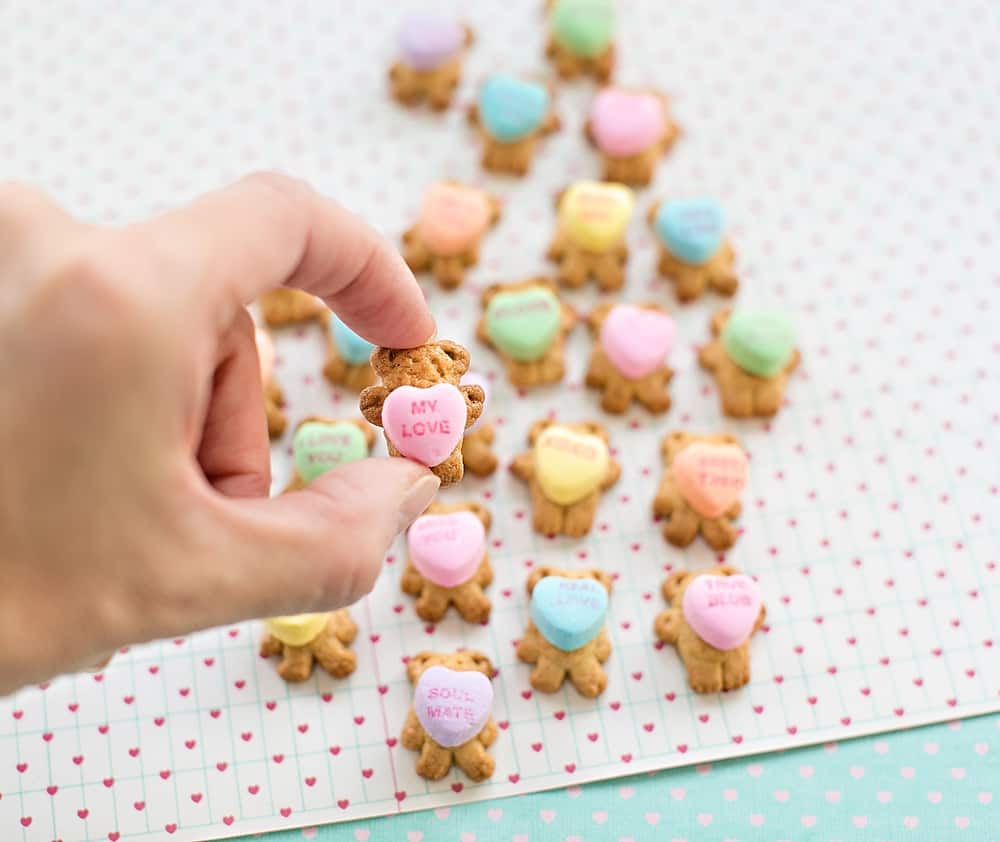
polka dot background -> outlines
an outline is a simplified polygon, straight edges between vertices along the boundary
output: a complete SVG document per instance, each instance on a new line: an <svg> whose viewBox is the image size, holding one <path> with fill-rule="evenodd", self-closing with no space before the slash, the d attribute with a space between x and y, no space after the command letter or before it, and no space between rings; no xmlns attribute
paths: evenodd
<svg viewBox="0 0 1000 842"><path fill-rule="evenodd" d="M991 320L1000 300L997 116L1000 15L987 3L743 3L738 6L621 2L621 81L663 88L686 134L639 198L624 300L654 298L674 310L681 340L672 357L674 406L664 419L637 410L607 422L624 478L604 499L592 534L579 542L531 535L527 494L508 474L464 484L448 498L475 497L493 509L494 615L488 627L420 623L399 588L400 546L392 553L373 595L352 609L360 627L357 674L340 683L323 676L289 689L255 653L258 626L247 624L133 649L98 676L69 677L0 702L0 837L30 839L203 838L433 807L458 811L458 803L881 731L997 709L998 523L998 344ZM73 3L8 3L0 7L0 174L36 182L84 218L116 225L157 212L260 167L284 169L341 199L394 240L412 220L425 185L449 176L483 185L505 199L505 210L466 286L451 295L425 287L444 334L469 344L476 368L491 378L498 451L505 462L523 448L526 429L538 417L602 418L595 396L580 386L591 342L580 327L568 344L565 384L523 396L507 386L497 358L471 338L483 285L545 271L555 192L572 179L597 175L598 162L579 131L594 87L585 82L560 87L556 103L565 127L544 143L527 180L484 177L462 111L483 75L494 68L543 73L540 3L484 0L463 11L478 32L457 105L444 115L413 114L387 101L385 79L401 8L361 2ZM658 441L671 428L723 429L738 433L753 458L739 541L726 560L758 577L769 609L768 626L753 644L753 682L738 694L693 697L675 652L653 646L650 627L662 605L658 581L677 566L703 569L719 559L700 544L681 553L667 546L648 513L660 472ZM787 406L772 423L724 421L713 382L693 362L717 300L680 307L655 272L655 245L641 217L654 198L717 195L729 211L742 281L740 303L780 305L796 315L804 364L789 385ZM416 648L481 647L497 663L497 774L489 784L472 785L457 774L427 785L397 740L410 692L399 660ZM617 575L608 626L614 649L603 699L533 694L511 647L525 623L524 577L541 563L600 565ZM289 398L289 416L354 413L354 398L322 380L319 329L282 331L276 373ZM277 486L288 477L287 440L273 449ZM587 291L566 296L583 313L598 299ZM901 802L864 811L873 823ZM778 800L760 815L794 809Z"/></svg>

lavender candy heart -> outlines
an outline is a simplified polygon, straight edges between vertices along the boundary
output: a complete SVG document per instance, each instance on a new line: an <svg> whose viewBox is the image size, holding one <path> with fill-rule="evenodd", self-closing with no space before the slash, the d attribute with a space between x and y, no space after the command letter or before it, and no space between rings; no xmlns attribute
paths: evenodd
<svg viewBox="0 0 1000 842"><path fill-rule="evenodd" d="M463 29L456 21L426 11L411 13L405 18L399 34L399 49L406 64L419 71L429 71L441 66L453 57L462 46L465 36Z"/></svg>
<svg viewBox="0 0 1000 842"><path fill-rule="evenodd" d="M430 737L441 746L452 748L468 742L480 732L491 714L493 699L493 689L491 681L482 673L477 671L455 671L443 666L432 666L422 674L415 688L413 705L416 716Z"/></svg>

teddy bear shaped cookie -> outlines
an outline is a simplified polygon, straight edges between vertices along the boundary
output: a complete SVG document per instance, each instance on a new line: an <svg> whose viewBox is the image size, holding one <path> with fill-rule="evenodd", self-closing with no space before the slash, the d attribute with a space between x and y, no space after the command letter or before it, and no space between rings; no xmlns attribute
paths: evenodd
<svg viewBox="0 0 1000 842"><path fill-rule="evenodd" d="M466 51L474 39L473 30L455 20L427 11L409 13L404 19L398 35L399 58L389 69L390 94L399 102L408 106L415 106L425 101L432 109L441 110L448 108L461 77L462 62Z"/></svg>
<svg viewBox="0 0 1000 842"><path fill-rule="evenodd" d="M581 74L590 74L602 83L608 81L612 75L615 61L614 36L614 8L612 0L550 0L547 4L549 11L549 35L546 47L546 55L554 64L557 72L562 78L571 79Z"/></svg>
<svg viewBox="0 0 1000 842"><path fill-rule="evenodd" d="M422 652L408 659L407 671L410 682L414 685L414 699L401 734L401 741L404 748L421 752L416 764L417 775L429 780L438 780L446 776L454 763L473 781L485 780L493 774L496 762L487 750L497 738L497 727L491 716L493 700L492 678L495 672L489 658L475 650L464 650L452 653Z"/></svg>
<svg viewBox="0 0 1000 842"><path fill-rule="evenodd" d="M534 423L527 439L531 449L518 455L511 465L511 472L519 479L528 483L533 511L533 529L542 535L564 534L570 537L581 537L590 531L602 493L617 481L621 473L620 465L610 456L607 430L601 425L593 422L563 423L548 419Z"/></svg>
<svg viewBox="0 0 1000 842"><path fill-rule="evenodd" d="M585 380L587 386L601 390L601 407L609 412L619 414L625 412L634 400L653 413L661 413L670 409L671 401L667 387L674 373L665 360L673 346L675 331L674 322L662 308L652 303L637 305L605 303L595 308L588 317L588 325L595 340Z"/></svg>
<svg viewBox="0 0 1000 842"><path fill-rule="evenodd" d="M375 346L355 333L332 311L326 321L326 359L323 370L324 377L330 382L357 392L375 383L377 378L370 364L370 356Z"/></svg>
<svg viewBox="0 0 1000 842"><path fill-rule="evenodd" d="M711 197L686 200L670 200L656 203L650 208L649 220L660 248L658 272L673 283L677 298L682 302L692 301L702 296L706 289L730 298L738 289L738 279L734 269L735 253L725 233L725 219L721 205Z"/></svg>
<svg viewBox="0 0 1000 842"><path fill-rule="evenodd" d="M485 393L479 385L460 385L461 378L469 369L469 355L466 349L454 342L443 340L408 349L377 348L371 355L371 364L382 383L365 389L360 394L360 409L369 423L382 427L390 456L403 456L426 466L440 479L442 488L461 481L464 471L462 447L464 431L480 417Z"/></svg>
<svg viewBox="0 0 1000 842"><path fill-rule="evenodd" d="M454 289L462 283L467 268L477 263L480 242L487 231L499 220L501 207L499 201L484 191L452 181L434 183L425 191L417 223L403 234L403 257L414 273L429 271L443 289Z"/></svg>
<svg viewBox="0 0 1000 842"><path fill-rule="evenodd" d="M319 416L312 416L302 420L297 426L292 440L293 472L285 491L299 490L321 475L339 466L369 457L374 441L374 429L366 422L360 419L338 419Z"/></svg>
<svg viewBox="0 0 1000 842"><path fill-rule="evenodd" d="M498 466L498 459L493 449L495 434L494 426L486 418L490 397L490 385L487 379L474 372L467 372L460 381L464 385L480 385L484 394L482 414L465 432L462 447L463 464L467 472L479 477L491 476Z"/></svg>
<svg viewBox="0 0 1000 842"><path fill-rule="evenodd" d="M658 162L669 150L680 135L680 128L669 115L667 97L652 89L609 86L599 92L592 103L584 127L585 136L601 155L604 180L643 187L652 181Z"/></svg>
<svg viewBox="0 0 1000 842"><path fill-rule="evenodd" d="M728 434L700 435L676 430L666 435L661 443L664 471L653 505L654 515L667 519L662 532L670 543L678 547L687 547L699 533L715 551L726 550L735 543L739 533L732 522L741 514L740 497L746 484L748 471L747 456L736 437Z"/></svg>
<svg viewBox="0 0 1000 842"><path fill-rule="evenodd" d="M272 339L268 333L260 328L255 328L255 339L259 362L268 434L270 438L279 438L283 433L287 424L287 420L282 408L284 404L284 397L280 386L275 379L273 373L276 354Z"/></svg>
<svg viewBox="0 0 1000 842"><path fill-rule="evenodd" d="M602 292L619 290L625 282L625 270L628 254L625 235L633 207L632 192L625 185L590 181L581 181L573 184L557 197L558 217L557 229L547 251L547 258L558 265L557 278L566 287L577 288L593 277Z"/></svg>
<svg viewBox="0 0 1000 842"><path fill-rule="evenodd" d="M714 374L723 412L732 417L771 417L779 411L788 379L800 362L800 354L795 345L795 330L790 318L781 311L741 309L724 309L716 313L711 322L712 340L698 350L701 367Z"/></svg>
<svg viewBox="0 0 1000 842"><path fill-rule="evenodd" d="M433 503L423 515L415 520L407 532L408 562L401 580L401 591L417 597L416 612L421 619L430 622L439 622L443 617L452 604L464 620L471 623L485 623L489 618L491 603L484 590L493 579L486 543L486 534L491 522L491 515L486 508L474 502L451 505Z"/></svg>
<svg viewBox="0 0 1000 842"><path fill-rule="evenodd" d="M283 327L322 319L329 310L321 299L298 289L281 287L262 294L258 299L258 305L262 319L269 327Z"/></svg>
<svg viewBox="0 0 1000 842"><path fill-rule="evenodd" d="M312 674L314 663L317 663L333 677L342 678L352 674L356 667L356 656L348 647L356 636L357 628L346 609L335 611L274 617L264 621L266 632L261 644L260 653L262 657L279 656L281 660L277 668L278 675L287 682L294 683L306 681Z"/></svg>
<svg viewBox="0 0 1000 842"><path fill-rule="evenodd" d="M539 692L552 693L559 689L567 677L581 695L588 698L595 698L606 689L607 677L603 665L611 655L611 645L605 630L605 620L609 595L612 589L612 578L599 569L570 570L548 567L541 567L532 571L526 584L530 602L530 618L524 634L517 644L516 654L520 661L536 665L529 678L532 687Z"/></svg>
<svg viewBox="0 0 1000 842"><path fill-rule="evenodd" d="M565 338L576 324L577 314L558 297L556 282L544 277L533 277L520 282L490 285L482 294L483 315L477 326L477 338L497 351L503 359L510 382L521 389L560 381L565 373Z"/></svg>
<svg viewBox="0 0 1000 842"><path fill-rule="evenodd" d="M740 688L750 681L750 638L763 624L766 615L757 581L727 565L700 573L675 570L663 584L663 595L671 607L658 615L654 623L654 632L661 641L675 647L687 670L689 686L697 693L712 693Z"/></svg>
<svg viewBox="0 0 1000 842"><path fill-rule="evenodd" d="M481 165L491 171L522 175L528 172L536 152L540 138L559 129L560 121L552 106L552 92L544 83L503 73L491 75L480 88L476 102L469 107L468 120L477 129L482 141Z"/></svg>

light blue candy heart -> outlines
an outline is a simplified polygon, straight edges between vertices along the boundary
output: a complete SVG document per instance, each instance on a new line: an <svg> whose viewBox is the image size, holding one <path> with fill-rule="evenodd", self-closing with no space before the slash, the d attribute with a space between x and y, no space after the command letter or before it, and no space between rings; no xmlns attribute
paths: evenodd
<svg viewBox="0 0 1000 842"><path fill-rule="evenodd" d="M336 315L331 313L329 328L335 345L340 356L350 365L358 365L368 361L374 345L356 334L339 319Z"/></svg>
<svg viewBox="0 0 1000 842"><path fill-rule="evenodd" d="M724 212L720 204L713 198L662 201L655 219L655 231L665 247L676 257L688 263L697 265L705 263L717 253L722 244L725 226Z"/></svg>
<svg viewBox="0 0 1000 842"><path fill-rule="evenodd" d="M572 651L583 646L595 637L604 625L608 601L607 591L600 583L592 579L573 579L556 576L549 576L540 580L532 590L530 608L531 619L546 640L562 651Z"/></svg>
<svg viewBox="0 0 1000 842"><path fill-rule="evenodd" d="M549 92L543 84L523 80L508 74L495 74L489 78L480 90L478 104L479 116L486 130L496 139L502 142L515 142L530 135L540 127L548 111L549 105Z"/></svg>

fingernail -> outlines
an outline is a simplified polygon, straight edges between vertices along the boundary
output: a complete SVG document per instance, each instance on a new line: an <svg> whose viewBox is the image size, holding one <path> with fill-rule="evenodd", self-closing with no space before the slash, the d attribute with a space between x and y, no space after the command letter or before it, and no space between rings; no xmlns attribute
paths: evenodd
<svg viewBox="0 0 1000 842"><path fill-rule="evenodd" d="M440 480L436 475L428 474L419 479L407 492L401 502L398 517L399 526L397 530L401 532L409 527L412 522L423 513L433 500L440 486Z"/></svg>

